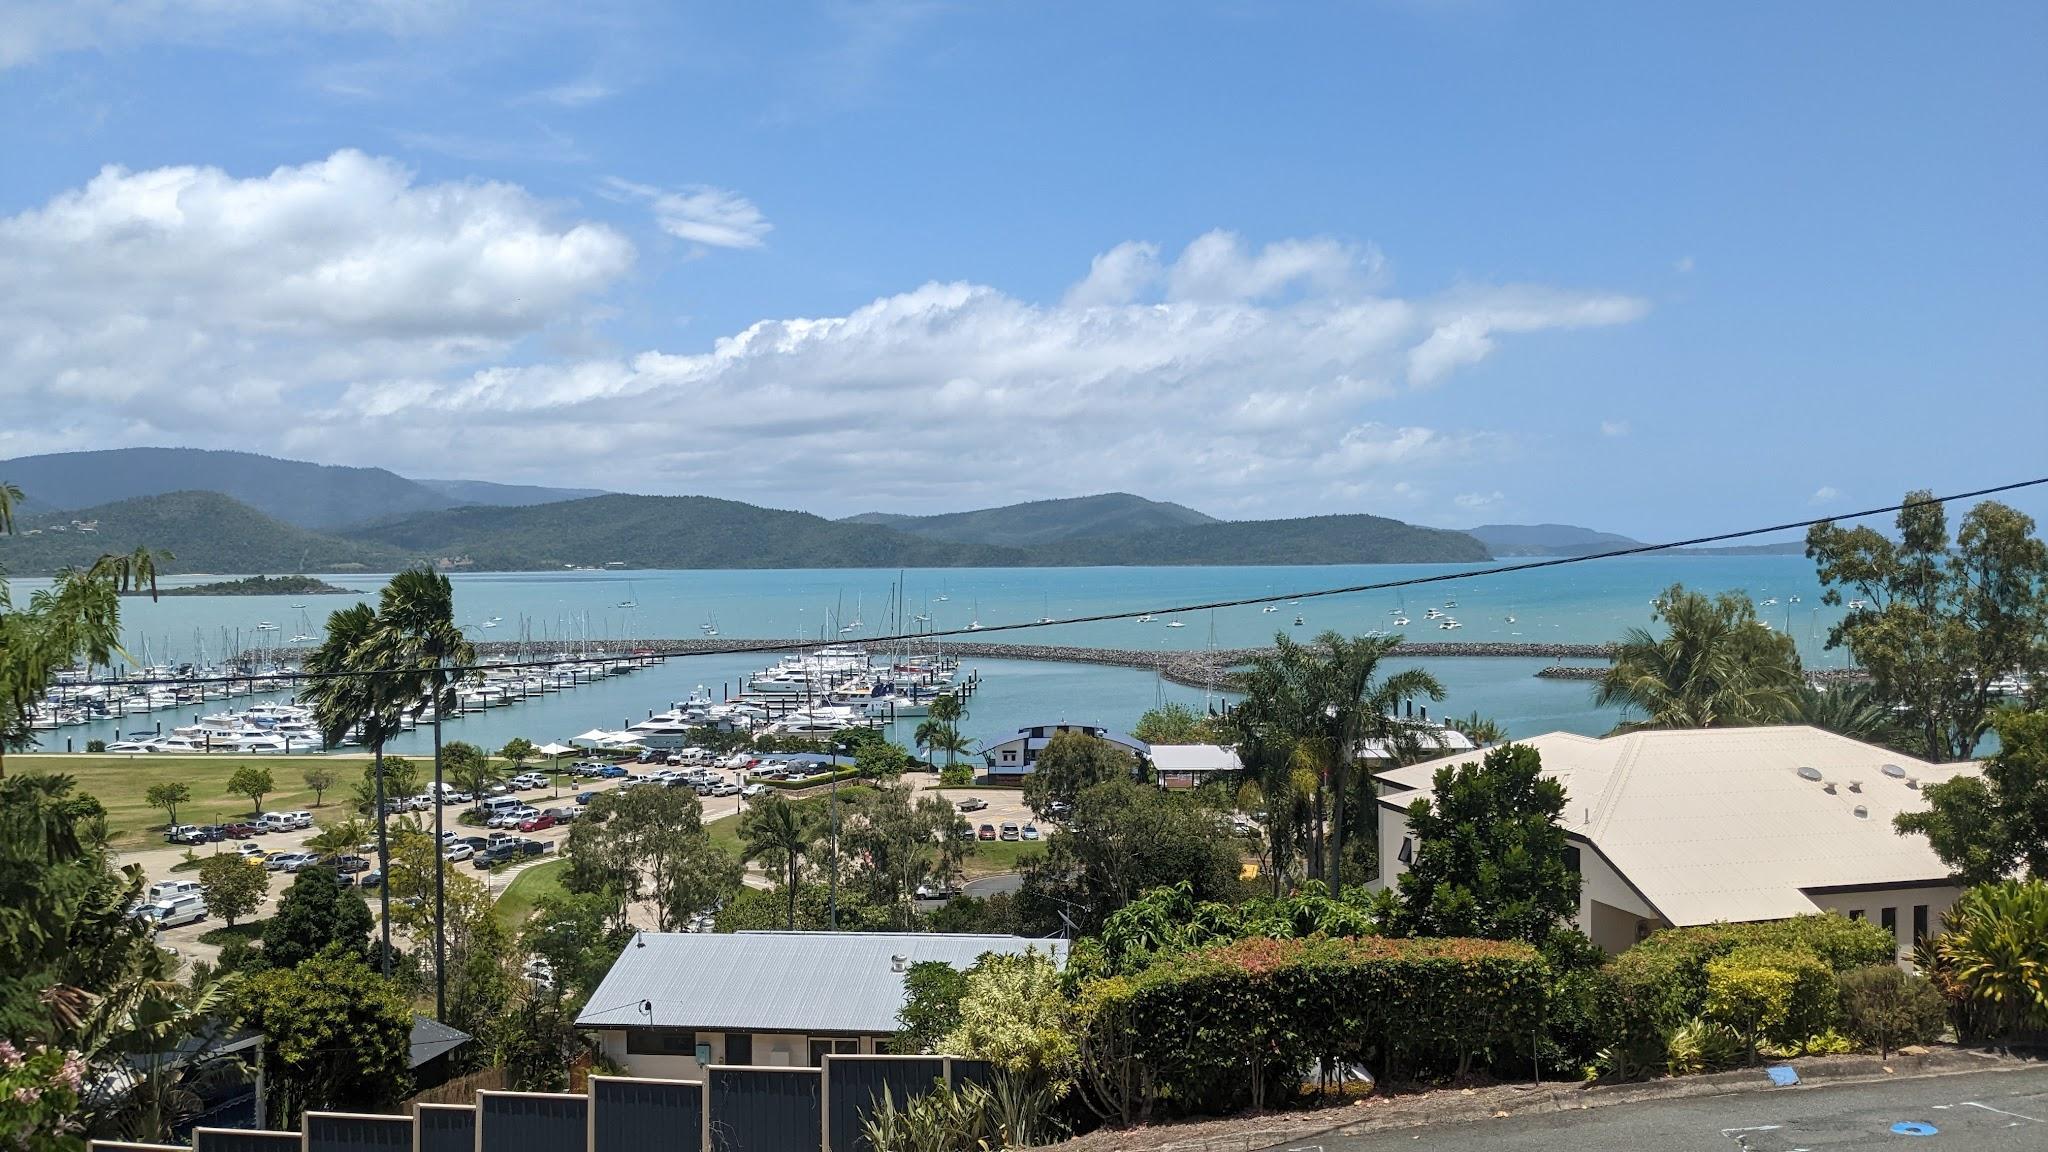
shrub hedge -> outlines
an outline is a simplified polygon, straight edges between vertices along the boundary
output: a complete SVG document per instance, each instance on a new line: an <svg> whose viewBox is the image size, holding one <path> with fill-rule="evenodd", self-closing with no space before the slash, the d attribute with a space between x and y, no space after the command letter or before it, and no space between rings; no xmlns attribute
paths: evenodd
<svg viewBox="0 0 2048 1152"><path fill-rule="evenodd" d="M1177 1111L1224 1110L1244 1103L1257 1107L1296 1087L1319 1059L1366 1065L1388 1080L1463 1071L1493 1048L1528 1044L1542 1014L1548 973L1538 952L1526 945L1474 939L1392 939L1370 938L1250 939L1173 955L1133 974L1092 982L1081 995L1089 1007L1083 1053L1113 1053L1126 1067L1090 1070L1095 1077L1148 1085L1151 1093Z"/></svg>

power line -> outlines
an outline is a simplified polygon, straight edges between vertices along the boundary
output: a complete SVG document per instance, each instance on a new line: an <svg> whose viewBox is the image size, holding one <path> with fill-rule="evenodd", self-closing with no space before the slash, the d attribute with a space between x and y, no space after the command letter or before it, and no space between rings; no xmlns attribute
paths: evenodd
<svg viewBox="0 0 2048 1152"><path fill-rule="evenodd" d="M1481 569L1468 569L1359 584L1218 600L1169 607L1139 608L1042 621L1028 621L861 638L863 644L882 644L964 637L1131 619L1144 615L1179 615L1219 609L1401 589L1526 572L1725 542L1845 520L1853 520L2048 485L2047 476L1857 511L1600 552L1532 560ZM316 673L253 674L210 677L131 678L70 682L75 686L94 685L117 686L232 684L285 676L295 681L397 675L419 675L433 668L379 668ZM817 645L811 641L763 641L706 649L655 650L605 654L605 658L659 659L805 651ZM448 672L550 668L591 662L591 656L566 656L557 658L448 666Z"/></svg>

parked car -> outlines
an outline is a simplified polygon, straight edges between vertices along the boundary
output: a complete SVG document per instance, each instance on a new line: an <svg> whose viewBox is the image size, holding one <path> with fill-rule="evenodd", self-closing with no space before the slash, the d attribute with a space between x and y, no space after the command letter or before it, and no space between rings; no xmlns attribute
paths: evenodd
<svg viewBox="0 0 2048 1152"><path fill-rule="evenodd" d="M364 857L356 855L344 855L334 859L333 863L338 874L346 876L369 871L371 866L370 861Z"/></svg>
<svg viewBox="0 0 2048 1152"><path fill-rule="evenodd" d="M759 783L750 783L739 790L742 796L750 798L758 796L767 791L767 786Z"/></svg>
<svg viewBox="0 0 2048 1152"><path fill-rule="evenodd" d="M997 832L994 825L985 823L980 825L977 833L978 839L986 841L997 839Z"/></svg>
<svg viewBox="0 0 2048 1152"><path fill-rule="evenodd" d="M631 775L626 769L618 765L605 765L598 770L597 777L604 779L622 779L627 778Z"/></svg>
<svg viewBox="0 0 2048 1152"><path fill-rule="evenodd" d="M225 825L199 825L199 835L202 842L218 842L226 838Z"/></svg>
<svg viewBox="0 0 2048 1152"><path fill-rule="evenodd" d="M579 814L577 809L573 807L551 807L543 810L542 815L551 819L557 824L562 824L574 821Z"/></svg>
<svg viewBox="0 0 2048 1152"><path fill-rule="evenodd" d="M156 929L160 929L203 921L208 913L203 897L197 894L187 894L166 901L144 904L132 913L135 918L146 922Z"/></svg>
<svg viewBox="0 0 2048 1152"><path fill-rule="evenodd" d="M575 798L577 804L586 806L592 803L596 798L598 793L591 791L584 791L577 794Z"/></svg>
<svg viewBox="0 0 2048 1152"><path fill-rule="evenodd" d="M374 869L362 874L358 881L358 886L365 889L381 887L383 883L383 872L379 869Z"/></svg>
<svg viewBox="0 0 2048 1152"><path fill-rule="evenodd" d="M518 827L521 832L533 832L552 828L556 822L553 817L544 812L521 821Z"/></svg>
<svg viewBox="0 0 2048 1152"><path fill-rule="evenodd" d="M201 894L201 885L195 880L164 880L152 884L145 893L144 903L158 903L175 899L184 896Z"/></svg>
<svg viewBox="0 0 2048 1152"><path fill-rule="evenodd" d="M517 858L519 853L516 845L511 843L501 843L489 847L476 854L471 861L474 868L478 870L487 870L492 867Z"/></svg>
<svg viewBox="0 0 2048 1152"><path fill-rule="evenodd" d="M984 810L989 806L987 800L977 797L970 797L959 802L958 809L962 812L972 812Z"/></svg>
<svg viewBox="0 0 2048 1152"><path fill-rule="evenodd" d="M551 848L548 842L527 838L522 838L515 842L522 855L530 856L543 854Z"/></svg>
<svg viewBox="0 0 2048 1152"><path fill-rule="evenodd" d="M167 828L164 834L166 842L176 844L187 844L203 842L200 838L200 833L198 827L193 825L174 825Z"/></svg>
<svg viewBox="0 0 2048 1152"><path fill-rule="evenodd" d="M1005 821L1001 826L999 838L1004 841L1018 841L1022 835L1018 823Z"/></svg>
<svg viewBox="0 0 2048 1152"><path fill-rule="evenodd" d="M494 838L489 838L481 836L469 836L462 838L459 842L467 844L475 851L482 851L494 842Z"/></svg>
<svg viewBox="0 0 2048 1152"><path fill-rule="evenodd" d="M1035 824L1025 824L1022 829L1022 839L1026 841L1035 841L1040 839L1041 835L1040 831Z"/></svg>
<svg viewBox="0 0 2048 1152"><path fill-rule="evenodd" d="M292 851L272 855L265 862L266 869L294 874L317 862L318 858L314 853L302 851Z"/></svg>
<svg viewBox="0 0 2048 1152"><path fill-rule="evenodd" d="M465 843L458 843L448 847L444 853L444 857L450 862L458 862L469 859L475 854L474 849Z"/></svg>
<svg viewBox="0 0 2048 1152"><path fill-rule="evenodd" d="M225 839L244 840L254 835L264 834L265 830L254 824L243 822L234 822L224 826L223 835Z"/></svg>
<svg viewBox="0 0 2048 1152"><path fill-rule="evenodd" d="M919 885L916 890L917 899L932 900L947 900L959 895L960 891L957 887L943 883L928 883Z"/></svg>
<svg viewBox="0 0 2048 1152"><path fill-rule="evenodd" d="M261 846L252 842L245 842L236 846L234 851L245 859L260 863L266 858L267 854Z"/></svg>

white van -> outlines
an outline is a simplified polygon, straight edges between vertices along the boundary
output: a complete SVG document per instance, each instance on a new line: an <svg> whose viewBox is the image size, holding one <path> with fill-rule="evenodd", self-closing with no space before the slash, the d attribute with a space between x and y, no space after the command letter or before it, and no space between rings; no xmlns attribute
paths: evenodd
<svg viewBox="0 0 2048 1152"><path fill-rule="evenodd" d="M146 892L144 902L150 904L174 900L182 896L197 895L201 892L201 885L195 880L165 880L152 884Z"/></svg>
<svg viewBox="0 0 2048 1152"><path fill-rule="evenodd" d="M480 809L487 818L509 814L526 805L523 799L512 796L498 796L485 799Z"/></svg>
<svg viewBox="0 0 2048 1152"><path fill-rule="evenodd" d="M203 898L196 894L187 894L170 900L148 903L136 910L136 916L147 921L157 930L203 921L207 915L207 909Z"/></svg>
<svg viewBox="0 0 2048 1152"><path fill-rule="evenodd" d="M308 829L313 827L314 819L311 813L306 811L297 811L284 814L292 823L292 829Z"/></svg>
<svg viewBox="0 0 2048 1152"><path fill-rule="evenodd" d="M288 814L281 812L266 812L256 822L257 826L268 832L283 832L292 830L293 824Z"/></svg>

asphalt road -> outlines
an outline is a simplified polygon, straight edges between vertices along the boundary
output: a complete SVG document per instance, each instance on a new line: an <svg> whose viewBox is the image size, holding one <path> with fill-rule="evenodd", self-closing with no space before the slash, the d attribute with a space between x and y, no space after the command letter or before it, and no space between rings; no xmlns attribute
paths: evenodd
<svg viewBox="0 0 2048 1152"><path fill-rule="evenodd" d="M1725 1096L1618 1104L1590 1110L1538 1114L1353 1136L1330 1134L1287 1146L1300 1152L1386 1152L1392 1150L1631 1152L1654 1149L1681 1152L1837 1152L1844 1149L1937 1149L2041 1152L2048 1147L2048 1067L2017 1071L1980 1073L1857 1084L1776 1089ZM1893 1126L1902 1123L1928 1126L1933 1134L1894 1133Z"/></svg>

